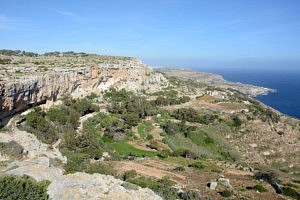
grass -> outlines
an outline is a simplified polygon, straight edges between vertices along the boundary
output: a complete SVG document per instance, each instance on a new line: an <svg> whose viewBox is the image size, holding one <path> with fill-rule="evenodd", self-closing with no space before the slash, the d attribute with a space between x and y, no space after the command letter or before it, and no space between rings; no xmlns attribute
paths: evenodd
<svg viewBox="0 0 300 200"><path fill-rule="evenodd" d="M142 123L138 124L138 125L137 129L140 136L140 137L144 139L146 136L145 132L146 126L146 124Z"/></svg>
<svg viewBox="0 0 300 200"><path fill-rule="evenodd" d="M192 136L194 137L187 138L180 134L175 134L174 136L168 135L166 139L165 138L166 142L172 150L185 149L189 150L193 153L199 157L204 158L210 158L222 160L227 159L226 154L223 150L208 137L203 135L203 138L196 138L201 136L195 133L196 134Z"/></svg>
<svg viewBox="0 0 300 200"><path fill-rule="evenodd" d="M193 165L195 163L201 163L201 164L206 167L202 170L204 171L217 172L217 173L221 172L221 168L217 165L216 164L211 162L207 160L200 160L202 159L193 160L188 158L178 157L169 157L164 160L167 162L173 163L181 166L186 167Z"/></svg>
<svg viewBox="0 0 300 200"><path fill-rule="evenodd" d="M147 156L152 157L157 156L157 154L156 152L141 150L136 148L125 142L112 142L114 143L110 143L110 146L116 150L119 154L125 156L134 155L138 157L143 157Z"/></svg>

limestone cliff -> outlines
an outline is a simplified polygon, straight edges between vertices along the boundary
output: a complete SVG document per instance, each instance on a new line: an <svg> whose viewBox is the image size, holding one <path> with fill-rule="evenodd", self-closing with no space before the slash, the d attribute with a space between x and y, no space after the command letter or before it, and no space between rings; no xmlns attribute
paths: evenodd
<svg viewBox="0 0 300 200"><path fill-rule="evenodd" d="M131 59L116 63L114 62L109 62L95 66L87 65L80 67L54 67L45 71L41 68L28 66L24 67L18 66L7 66L1 70L0 93L0 125L4 125L9 117L34 105L52 102L57 100L61 96L68 93L76 98L85 96L93 92L97 94L111 87L120 88L125 88L126 90L141 91L141 90L152 91L158 90L162 87L167 85L167 81L161 74L153 73L151 69L140 61L136 59Z"/></svg>

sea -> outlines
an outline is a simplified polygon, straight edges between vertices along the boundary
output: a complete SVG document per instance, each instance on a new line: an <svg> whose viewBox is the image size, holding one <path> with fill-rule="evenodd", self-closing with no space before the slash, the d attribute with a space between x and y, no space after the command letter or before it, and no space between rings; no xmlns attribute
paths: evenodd
<svg viewBox="0 0 300 200"><path fill-rule="evenodd" d="M230 69L226 68L218 69L209 69L193 68L193 69L206 72L209 72L222 75L224 79L229 81L249 84L275 89L278 91L276 92L265 95L256 96L255 98L267 105L287 115L300 119L300 69L276 69L272 70L268 69Z"/></svg>

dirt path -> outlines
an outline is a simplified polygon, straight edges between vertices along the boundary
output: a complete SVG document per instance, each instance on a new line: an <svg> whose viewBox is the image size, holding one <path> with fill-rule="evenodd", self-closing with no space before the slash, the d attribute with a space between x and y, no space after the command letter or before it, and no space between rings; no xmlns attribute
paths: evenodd
<svg viewBox="0 0 300 200"><path fill-rule="evenodd" d="M146 166L142 164L134 162L129 162L121 161L123 162L119 162L115 163L115 166L119 171L124 172L130 170L134 170L141 174L145 176L152 177L156 177L154 178L160 179L166 176L170 177L171 179L175 181L179 180L183 181L187 178L185 176L177 174L167 171L156 168L152 166Z"/></svg>

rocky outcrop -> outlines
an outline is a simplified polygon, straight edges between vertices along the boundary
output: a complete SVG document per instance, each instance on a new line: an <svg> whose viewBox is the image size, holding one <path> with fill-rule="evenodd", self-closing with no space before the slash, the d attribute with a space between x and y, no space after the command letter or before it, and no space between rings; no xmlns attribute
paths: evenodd
<svg viewBox="0 0 300 200"><path fill-rule="evenodd" d="M46 180L53 181L57 179L62 176L63 176L63 170L52 165L49 158L47 157L37 157L31 159L25 160L15 161L11 163L7 166L6 170L4 170L6 174L19 175L17 176L27 175L34 178L35 180L39 181Z"/></svg>
<svg viewBox="0 0 300 200"><path fill-rule="evenodd" d="M1 70L0 91L0 126L6 124L6 120L5 119L34 105L52 102L56 101L61 96L67 93L69 93L76 98L85 96L92 92L98 93L111 87L120 88L124 88L128 90L141 91L139 90L155 91L167 85L167 81L161 74L153 73L151 69L140 61L136 59L131 59L116 63L118 64L110 63L101 64L98 66L88 66L69 68L71 67L56 67L44 72L36 67L24 67L8 66Z"/></svg>
<svg viewBox="0 0 300 200"><path fill-rule="evenodd" d="M52 181L48 189L48 193L50 198L54 200L66 199L70 200L77 199L88 199L111 200L126 200L130 199L135 200L159 200L163 199L154 193L154 192L147 188L134 187L131 189L126 189L121 185L125 182L111 176L98 174L88 174L80 172L75 173L66 175Z"/></svg>

